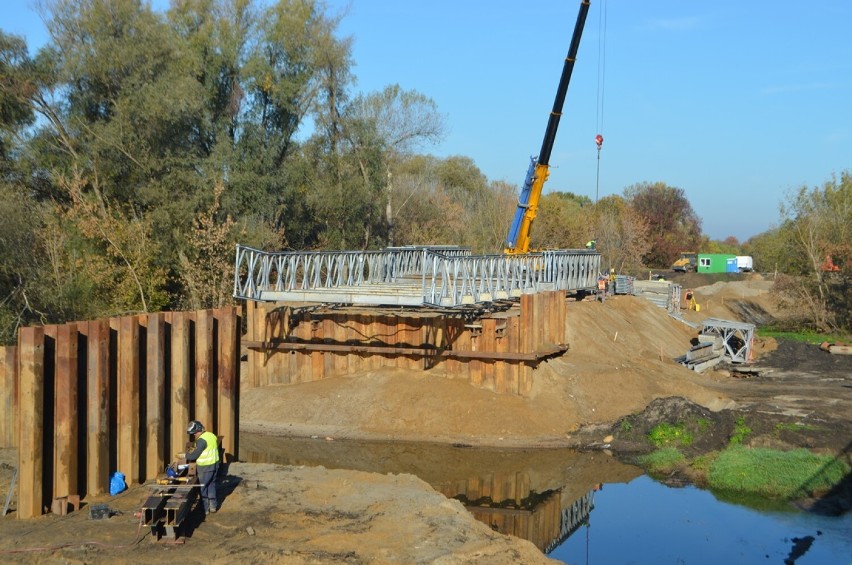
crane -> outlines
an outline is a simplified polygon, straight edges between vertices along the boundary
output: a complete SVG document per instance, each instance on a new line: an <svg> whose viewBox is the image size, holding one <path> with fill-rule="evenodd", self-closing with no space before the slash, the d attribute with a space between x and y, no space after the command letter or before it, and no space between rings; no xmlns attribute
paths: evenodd
<svg viewBox="0 0 852 565"><path fill-rule="evenodd" d="M504 250L504 254L524 254L529 252L531 227L536 215L543 186L549 175L549 162L566 95L590 4L590 0L582 0L568 53L566 57L552 110L550 114L541 148L538 157L532 157L526 177L519 197L517 209L506 240Z"/></svg>

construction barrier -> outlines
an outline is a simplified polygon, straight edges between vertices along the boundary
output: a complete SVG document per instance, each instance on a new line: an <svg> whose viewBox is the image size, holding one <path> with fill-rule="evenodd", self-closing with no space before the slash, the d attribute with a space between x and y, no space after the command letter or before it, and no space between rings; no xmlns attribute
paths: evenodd
<svg viewBox="0 0 852 565"><path fill-rule="evenodd" d="M257 387L273 384L294 384L387 367L427 370L441 367L454 376L467 378L472 385L501 393L528 395L531 391L534 368L545 358L565 352L567 304L564 291L552 291L523 295L507 309L482 314L473 319L461 312L434 310L413 310L369 308L336 309L302 303L270 303L247 301L246 334L242 344L249 351L244 386Z"/></svg>
<svg viewBox="0 0 852 565"><path fill-rule="evenodd" d="M175 453L186 449L186 423L195 418L220 436L224 460L235 460L238 452L239 341L241 317L234 306L221 309L150 314L20 329L17 347L0 347L0 397L6 410L0 418L0 447L18 447L19 459L18 518L28 518L42 514L55 498L100 494L109 491L109 476L120 470L130 484L143 482L159 475Z"/></svg>

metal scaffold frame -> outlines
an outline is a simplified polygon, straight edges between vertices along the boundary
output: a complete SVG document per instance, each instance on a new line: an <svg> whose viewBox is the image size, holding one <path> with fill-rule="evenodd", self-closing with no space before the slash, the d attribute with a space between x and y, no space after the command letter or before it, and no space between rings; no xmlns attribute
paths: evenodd
<svg viewBox="0 0 852 565"><path fill-rule="evenodd" d="M754 324L711 318L707 318L701 324L701 333L708 335L717 335L721 337L723 345L732 362L741 363L747 363L751 358L751 346L753 342L755 328Z"/></svg>
<svg viewBox="0 0 852 565"><path fill-rule="evenodd" d="M595 289L600 267L600 253L584 250L558 250L518 255L472 255L469 249L445 246L435 247L420 246L388 248L377 251L293 252L269 252L237 245L233 297L258 301L293 301L371 305L458 307L516 298L523 294L552 290L572 292Z"/></svg>

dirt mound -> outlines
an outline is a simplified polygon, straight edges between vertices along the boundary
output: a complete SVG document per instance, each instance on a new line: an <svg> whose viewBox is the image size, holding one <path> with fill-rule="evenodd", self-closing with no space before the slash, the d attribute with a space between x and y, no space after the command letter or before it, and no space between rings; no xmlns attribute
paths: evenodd
<svg viewBox="0 0 852 565"><path fill-rule="evenodd" d="M666 311L643 299L622 295L604 303L584 301L569 304L567 324L570 349L565 355L541 364L535 373L533 390L529 398L499 394L477 388L438 369L425 372L391 368L309 383L244 390L241 400L241 425L243 430L300 436L310 433L338 437L374 439L404 439L494 446L572 445L572 434L583 426L609 423L626 414L639 411L656 398L678 395L716 411L732 404L731 400L705 387L705 378L672 361L688 349L697 330L667 315Z"/></svg>
<svg viewBox="0 0 852 565"><path fill-rule="evenodd" d="M686 310L685 317L691 321L699 321L708 317L751 323L760 326L772 325L785 316L779 307L777 296L773 293L774 281L766 280L760 275L754 274L747 278L730 282L718 281L709 285L692 288L700 308L699 312Z"/></svg>

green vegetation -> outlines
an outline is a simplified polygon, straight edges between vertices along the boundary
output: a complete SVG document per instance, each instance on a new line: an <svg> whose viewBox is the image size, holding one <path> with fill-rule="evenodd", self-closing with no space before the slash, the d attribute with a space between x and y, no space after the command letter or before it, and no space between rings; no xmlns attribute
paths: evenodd
<svg viewBox="0 0 852 565"><path fill-rule="evenodd" d="M799 432L804 431L813 431L819 429L818 427L809 424L795 423L779 423L775 425L775 429L776 433L783 431Z"/></svg>
<svg viewBox="0 0 852 565"><path fill-rule="evenodd" d="M627 419L625 419L621 421L620 426L621 431L626 432L628 432L632 430L633 426L631 422Z"/></svg>
<svg viewBox="0 0 852 565"><path fill-rule="evenodd" d="M740 446L734 446L718 454L710 466L707 478L711 488L729 492L752 493L767 497L789 499L825 492L835 485L841 482L850 471L849 465L837 458L827 455L818 455L804 449L785 452L776 450L761 448L750 449Z"/></svg>
<svg viewBox="0 0 852 565"><path fill-rule="evenodd" d="M852 337L842 335L835 333L821 333L810 330L804 330L794 331L769 327L764 327L757 330L758 337L771 337L777 339L783 339L818 345L824 342L852 341Z"/></svg>
<svg viewBox="0 0 852 565"><path fill-rule="evenodd" d="M664 447L640 458L640 462L649 472L659 474L671 472L686 460L684 456L676 447Z"/></svg>
<svg viewBox="0 0 852 565"><path fill-rule="evenodd" d="M743 441L752 431L746 424L744 417L740 416L735 422L735 427L729 441L730 445L733 446L741 445Z"/></svg>
<svg viewBox="0 0 852 565"><path fill-rule="evenodd" d="M693 437L683 424L677 424L661 423L654 427L648 434L648 439L654 446L659 447L670 446L676 444L687 446L691 445L693 441Z"/></svg>

